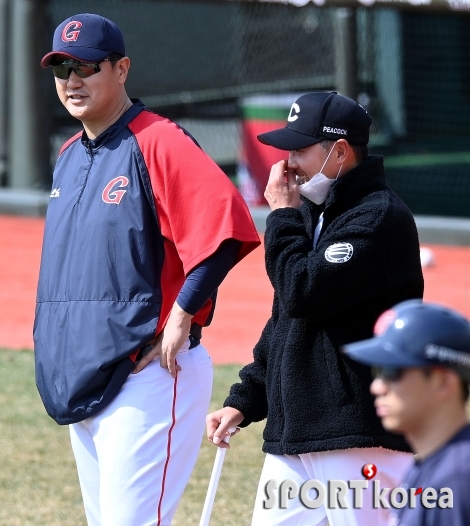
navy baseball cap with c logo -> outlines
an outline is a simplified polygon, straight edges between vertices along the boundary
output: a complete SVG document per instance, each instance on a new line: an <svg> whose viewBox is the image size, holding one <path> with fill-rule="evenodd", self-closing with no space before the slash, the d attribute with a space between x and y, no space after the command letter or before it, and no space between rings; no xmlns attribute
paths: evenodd
<svg viewBox="0 0 470 526"><path fill-rule="evenodd" d="M53 50L44 56L40 65L45 68L49 66L56 56L61 56L91 63L99 62L113 54L125 56L125 48L123 36L118 26L113 22L99 15L86 13L75 15L65 20L56 28L53 39Z"/></svg>
<svg viewBox="0 0 470 526"><path fill-rule="evenodd" d="M298 150L325 140L337 140L342 138L354 145L366 145L369 140L369 132L372 121L366 110L354 100L334 92L312 92L301 96L292 104L285 127L258 135L258 141L282 150Z"/></svg>

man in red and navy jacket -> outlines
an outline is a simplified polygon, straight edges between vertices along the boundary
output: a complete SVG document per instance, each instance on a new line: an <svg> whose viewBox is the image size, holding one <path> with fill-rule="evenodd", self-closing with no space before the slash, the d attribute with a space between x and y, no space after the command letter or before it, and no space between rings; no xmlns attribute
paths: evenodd
<svg viewBox="0 0 470 526"><path fill-rule="evenodd" d="M94 14L79 14L66 19L55 31L52 52L43 57L42 66L52 68L59 98L71 115L82 122L84 131L71 138L62 148L55 170L45 229L34 330L37 385L48 414L60 424L70 424L71 438L89 525L136 526L170 523L197 456L211 392L212 372L211 359L200 342L202 328L211 322L218 287L230 269L260 243L246 205L231 182L185 130L169 120L147 110L139 100L129 100L124 87L130 65L120 29L109 20Z"/></svg>

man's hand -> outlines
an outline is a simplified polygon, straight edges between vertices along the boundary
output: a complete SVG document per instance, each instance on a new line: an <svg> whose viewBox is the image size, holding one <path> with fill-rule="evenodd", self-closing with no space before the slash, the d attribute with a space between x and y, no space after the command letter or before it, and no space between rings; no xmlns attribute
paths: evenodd
<svg viewBox="0 0 470 526"><path fill-rule="evenodd" d="M230 434L228 430L231 427L236 427L244 420L244 415L236 409L231 407L226 407L224 408L206 415L206 426L207 436L210 441L222 448L230 448L230 445L223 441L224 438L229 435L233 436L239 432L238 426L235 432Z"/></svg>
<svg viewBox="0 0 470 526"><path fill-rule="evenodd" d="M269 178L264 195L272 211L273 210L286 207L298 208L300 205L300 194L294 171L288 167L288 160L282 160L272 166Z"/></svg>
<svg viewBox="0 0 470 526"><path fill-rule="evenodd" d="M191 322L193 316L187 313L175 302L165 327L162 332L155 341L153 348L146 354L142 358L138 363L133 372L138 373L151 361L158 356L160 356L160 364L162 368L167 368L171 375L175 377L177 371L181 370L180 366L176 364L175 356L188 337L190 332Z"/></svg>
<svg viewBox="0 0 470 526"><path fill-rule="evenodd" d="M161 354L161 343L163 334L162 332L159 336L146 345L152 346L149 351L145 353L136 365L136 366L132 372L135 374L139 372L149 363L155 358Z"/></svg>
<svg viewBox="0 0 470 526"><path fill-rule="evenodd" d="M180 366L176 364L175 358L177 353L189 336L190 332L192 316L186 312L175 302L174 304L163 333L160 358L160 364L162 368L167 368L173 378L177 371L181 370Z"/></svg>

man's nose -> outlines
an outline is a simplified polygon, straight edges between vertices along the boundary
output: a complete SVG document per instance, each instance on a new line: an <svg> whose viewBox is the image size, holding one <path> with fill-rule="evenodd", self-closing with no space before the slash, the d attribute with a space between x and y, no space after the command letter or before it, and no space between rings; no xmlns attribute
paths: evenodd
<svg viewBox="0 0 470 526"><path fill-rule="evenodd" d="M370 390L371 394L375 396L379 396L385 394L387 390L387 384L383 379L379 378L375 378L371 384L370 386Z"/></svg>
<svg viewBox="0 0 470 526"><path fill-rule="evenodd" d="M67 80L67 86L72 87L81 86L83 83L82 79L78 76L76 72L72 69L69 77Z"/></svg>
<svg viewBox="0 0 470 526"><path fill-rule="evenodd" d="M288 165L290 168L294 168L298 167L295 152L291 151L289 152L288 161Z"/></svg>

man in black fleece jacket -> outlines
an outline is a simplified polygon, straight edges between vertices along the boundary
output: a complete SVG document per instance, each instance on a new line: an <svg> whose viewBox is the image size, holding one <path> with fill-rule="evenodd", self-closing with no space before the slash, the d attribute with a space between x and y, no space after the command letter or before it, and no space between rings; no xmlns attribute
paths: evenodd
<svg viewBox="0 0 470 526"><path fill-rule="evenodd" d="M272 314L254 350L254 361L239 372L242 382L233 386L223 408L207 416L207 437L220 447L226 447L221 440L233 425L243 427L266 418L263 449L267 454L258 490L252 524L256 526L290 525L319 526L329 522L330 526L386 526L389 511L373 505L372 484L363 493L363 507L353 507L354 491L347 491L347 508L325 505L310 509L303 498L291 498L286 509L279 506L279 493L266 491L267 482L274 480L276 489L287 479L295 490L307 480L317 480L326 485L330 479L364 479L360 471L368 462L376 465L381 487L395 488L412 461L409 447L402 437L387 433L376 414L369 388L371 380L370 369L339 353L342 345L372 336L374 323L380 314L398 302L413 298L422 298L423 286L417 231L411 212L386 184L382 156L368 156L367 146L371 119L365 110L353 100L333 92L316 92L301 96L292 104L286 127L257 136L261 142L289 152L289 158L272 166L265 194L272 211L267 220L265 243L267 272L275 292Z"/></svg>

